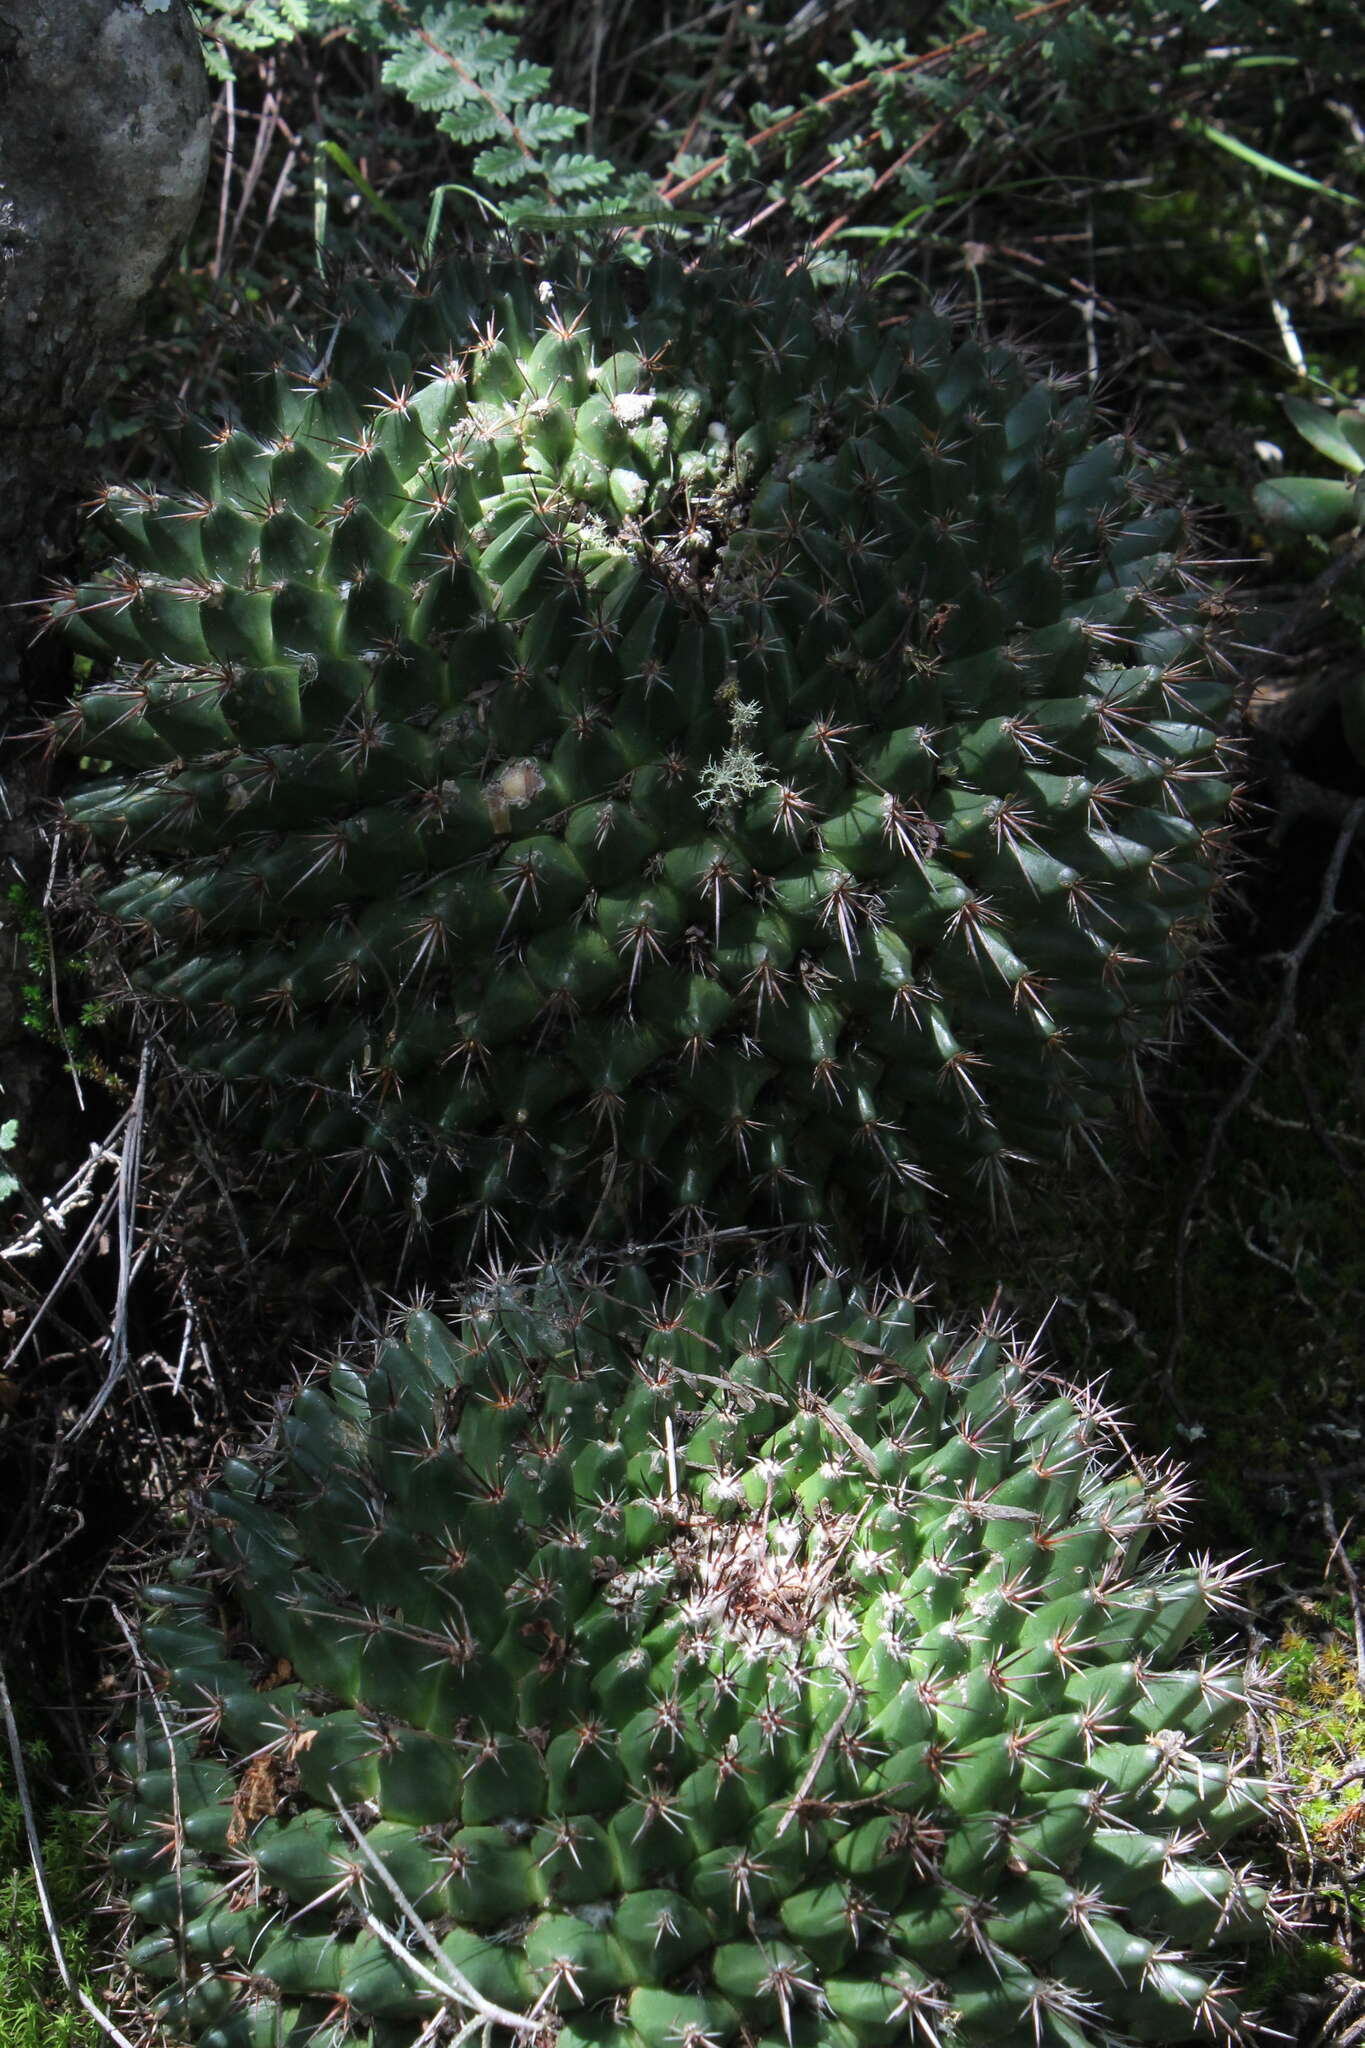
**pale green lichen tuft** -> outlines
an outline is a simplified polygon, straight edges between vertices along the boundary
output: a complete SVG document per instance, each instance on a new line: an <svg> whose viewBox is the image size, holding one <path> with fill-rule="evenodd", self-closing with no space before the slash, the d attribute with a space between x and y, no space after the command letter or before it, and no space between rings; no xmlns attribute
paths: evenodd
<svg viewBox="0 0 1365 2048"><path fill-rule="evenodd" d="M730 680L717 693L717 702L728 708L731 727L731 742L719 756L706 763L700 774L697 803L714 815L732 808L744 800L762 792L772 779L768 766L745 738L759 722L762 707L756 702L739 698L737 685Z"/></svg>

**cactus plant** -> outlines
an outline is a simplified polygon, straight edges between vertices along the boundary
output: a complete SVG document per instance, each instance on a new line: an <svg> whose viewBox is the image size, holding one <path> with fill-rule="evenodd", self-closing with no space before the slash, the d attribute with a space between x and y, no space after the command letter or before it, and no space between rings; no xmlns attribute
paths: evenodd
<svg viewBox="0 0 1365 2048"><path fill-rule="evenodd" d="M924 1326L905 1295L870 1298L825 1281L799 1299L780 1270L729 1294L699 1285L660 1307L630 1269L604 1294L548 1268L445 1321L419 1307L362 1364L342 1363L285 1402L264 1455L229 1460L206 1504L206 1536L148 1588L140 1653L156 1691L116 1750L125 1778L112 1863L130 1894L131 1962L168 2037L207 2048L425 2048L489 2026L497 2040L559 2039L560 2048L1031 2043L1040 2048L1236 2036L1226 1952L1264 1929L1265 1894L1221 1852L1267 1796L1222 1750L1244 1707L1241 1668L1187 1648L1237 1574L1166 1554L1163 1539L1182 1490L1169 1472L1120 1457L1101 1410L1037 1370L1027 1347L989 1316L966 1338Z"/></svg>
<svg viewBox="0 0 1365 2048"><path fill-rule="evenodd" d="M432 1213L582 1226L698 1213L719 1221L828 1220L841 1198L900 1217L922 1210L928 1185L1007 1196L1014 1161L1061 1154L1122 1095L1142 1043L1166 1027L1181 962L1212 885L1209 848L1228 796L1214 742L1225 694L1204 656L1179 512L1159 505L1126 438L1094 440L1089 406L1010 347L961 336L935 311L898 320L874 298L824 296L807 277L658 263L647 273L594 268L580 286L513 265L480 280L453 273L407 293L360 285L316 346L241 384L241 417L179 434L179 486L105 491L117 561L50 604L74 645L116 666L57 723L62 742L117 769L70 798L69 814L120 869L99 901L149 946L134 985L173 1015L184 1061L227 1084L231 1114L268 1149L402 1172Z"/></svg>

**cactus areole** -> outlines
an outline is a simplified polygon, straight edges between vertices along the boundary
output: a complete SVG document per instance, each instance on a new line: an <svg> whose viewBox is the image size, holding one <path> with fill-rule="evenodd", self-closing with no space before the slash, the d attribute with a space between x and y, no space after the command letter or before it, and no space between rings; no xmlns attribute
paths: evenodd
<svg viewBox="0 0 1365 2048"><path fill-rule="evenodd" d="M1267 1791L1223 1752L1244 1708L1241 1666L1190 1652L1190 1639L1228 1594L1229 1573L1171 1556L1164 1540L1180 1488L1118 1456L1098 1410L1038 1378L1024 1348L988 1323L965 1341L917 1329L911 1304L820 1289L797 1304L781 1275L657 1308L629 1272L605 1299L548 1275L450 1323L415 1311L362 1370L344 1363L295 1397L263 1458L229 1461L207 1506L208 1542L147 1590L141 1657L158 1685L120 1745L114 1869L130 1895L131 1961L166 2038L207 2048L426 2048L477 2033L575 2048L891 2048L892 2043L1051 2048L1235 2038L1240 2023L1228 1960L1265 1930L1265 1895L1221 1846L1263 1810Z"/></svg>
<svg viewBox="0 0 1365 2048"><path fill-rule="evenodd" d="M77 646L115 666L58 724L64 742L115 767L70 799L70 814L116 867L102 907L148 941L134 985L172 1016L182 1060L226 1087L231 1115L268 1150L308 1150L442 1214L607 1226L692 1212L727 1223L918 1212L930 1187L1000 1201L1020 1161L1061 1154L1130 1084L1137 1048L1167 1024L1179 967L1212 885L1209 843L1228 798L1214 743L1225 695L1205 662L1177 512L1153 501L1143 465L1123 436L1097 440L1087 404L1005 347L768 272L679 267L545 279L523 265L442 275L417 292L360 286L312 345L239 382L239 415L179 433L179 486L106 491L115 561L50 608Z"/></svg>

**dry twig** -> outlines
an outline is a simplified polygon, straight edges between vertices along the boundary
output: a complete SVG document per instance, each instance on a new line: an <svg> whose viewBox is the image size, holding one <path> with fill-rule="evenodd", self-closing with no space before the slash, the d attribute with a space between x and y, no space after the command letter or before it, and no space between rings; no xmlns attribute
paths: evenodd
<svg viewBox="0 0 1365 2048"><path fill-rule="evenodd" d="M69 1996L75 1998L107 2037L123 2048L134 2048L127 2037L73 1978L62 1946L60 1933L52 1904L19 1733L4 1674L0 1667L0 1716L5 1722L15 1786L19 1801L32 1873L47 1936L61 1981Z"/></svg>
<svg viewBox="0 0 1365 2048"><path fill-rule="evenodd" d="M1163 1384L1174 1406L1181 1407L1174 1393L1174 1367L1184 1335L1186 1270L1193 1220L1210 1181L1227 1131L1251 1095L1274 1050L1293 1026L1299 981L1304 964L1322 934L1338 914L1337 891L1348 855L1365 815L1365 797L1353 802L1342 824L1323 879L1318 905L1310 922L1292 951L1275 956L1285 969L1277 1010L1256 1052L1247 1060L1237 1085L1217 1115L1179 1220L1175 1250L1173 1330L1163 1372Z"/></svg>
<svg viewBox="0 0 1365 2048"><path fill-rule="evenodd" d="M1346 1549L1343 1532L1338 1530L1331 1495L1327 1485L1320 1478L1319 1485L1323 1525L1330 1547L1324 1567L1324 1579L1330 1574L1334 1562L1339 1565L1346 1583L1352 1612L1355 1655L1360 1686L1365 1692L1365 1614L1359 1577Z"/></svg>

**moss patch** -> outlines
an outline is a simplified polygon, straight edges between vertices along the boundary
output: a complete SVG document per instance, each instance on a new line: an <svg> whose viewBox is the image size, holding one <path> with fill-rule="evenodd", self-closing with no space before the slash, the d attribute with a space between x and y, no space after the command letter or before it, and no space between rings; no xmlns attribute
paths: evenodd
<svg viewBox="0 0 1365 2048"><path fill-rule="evenodd" d="M1314 1854L1328 1875L1316 1887L1319 1897L1342 1916L1348 1929L1365 1925L1365 1781L1352 1767L1365 1767L1365 1701L1351 1638L1354 1625L1346 1602L1324 1602L1307 1627L1287 1629L1272 1660L1285 1696L1279 1727L1285 1762L1300 1818Z"/></svg>
<svg viewBox="0 0 1365 2048"><path fill-rule="evenodd" d="M27 1848L22 1814L5 1750L0 1747L0 2048L93 2048L104 2037L64 1990L49 1944ZM90 1943L83 1917L82 1892L87 1881L94 1820L74 1812L45 1778L49 1755L40 1740L28 1745L27 1765L39 1803L39 1820L48 1885L69 1966L79 1981L84 1980Z"/></svg>

